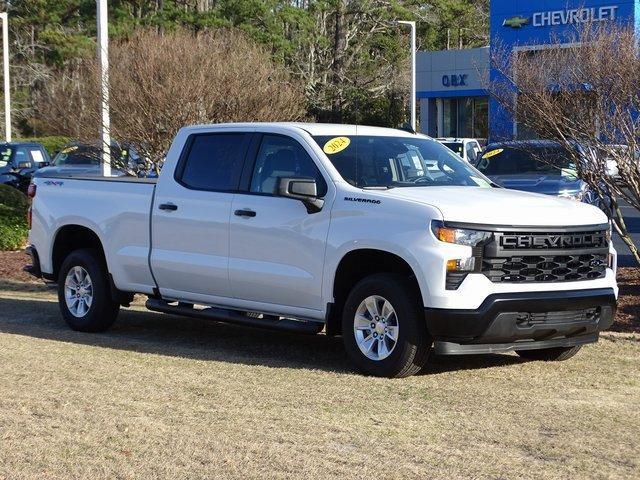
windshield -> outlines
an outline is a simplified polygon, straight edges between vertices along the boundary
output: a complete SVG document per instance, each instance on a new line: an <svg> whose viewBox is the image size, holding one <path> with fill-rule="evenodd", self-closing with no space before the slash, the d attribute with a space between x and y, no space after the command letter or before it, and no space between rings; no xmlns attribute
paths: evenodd
<svg viewBox="0 0 640 480"><path fill-rule="evenodd" d="M12 152L13 152L12 148L6 145L1 147L0 148L0 168L7 167L11 162Z"/></svg>
<svg viewBox="0 0 640 480"><path fill-rule="evenodd" d="M559 147L523 147L519 148L509 147L489 147L475 167L487 176L502 175L533 174L576 175L576 166L569 152Z"/></svg>
<svg viewBox="0 0 640 480"><path fill-rule="evenodd" d="M431 186L463 186L490 187L490 181L444 146L434 140L418 137L346 136L342 137L328 136L315 136L315 140L344 179L352 185L364 188Z"/></svg>
<svg viewBox="0 0 640 480"><path fill-rule="evenodd" d="M93 165L97 165L101 164L101 151L98 147L84 145L80 146L74 145L63 149L53 159L52 164L56 166ZM119 148L113 145L111 147L111 157L113 162L120 158L121 152Z"/></svg>
<svg viewBox="0 0 640 480"><path fill-rule="evenodd" d="M53 165L58 166L81 165L98 165L100 162L100 151L96 148L92 148L76 146L71 146L66 148L65 148L58 153L53 160Z"/></svg>

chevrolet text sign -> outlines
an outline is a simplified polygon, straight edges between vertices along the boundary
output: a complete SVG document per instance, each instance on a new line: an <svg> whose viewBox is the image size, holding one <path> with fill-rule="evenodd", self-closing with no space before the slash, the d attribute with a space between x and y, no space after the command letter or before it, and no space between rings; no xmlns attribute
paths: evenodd
<svg viewBox="0 0 640 480"><path fill-rule="evenodd" d="M534 13L532 17L532 26L539 27L596 22L615 19L618 6L603 6L599 7L593 7L541 12Z"/></svg>

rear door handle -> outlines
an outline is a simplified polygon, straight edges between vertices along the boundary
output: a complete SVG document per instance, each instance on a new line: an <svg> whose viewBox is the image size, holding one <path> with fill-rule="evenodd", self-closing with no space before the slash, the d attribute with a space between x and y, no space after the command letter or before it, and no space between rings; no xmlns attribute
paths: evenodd
<svg viewBox="0 0 640 480"><path fill-rule="evenodd" d="M234 215L242 217L254 217L256 216L256 212L252 210L246 209L241 209L239 210L235 210Z"/></svg>
<svg viewBox="0 0 640 480"><path fill-rule="evenodd" d="M178 206L174 204L170 203L159 204L159 209L161 210L174 211L178 209Z"/></svg>

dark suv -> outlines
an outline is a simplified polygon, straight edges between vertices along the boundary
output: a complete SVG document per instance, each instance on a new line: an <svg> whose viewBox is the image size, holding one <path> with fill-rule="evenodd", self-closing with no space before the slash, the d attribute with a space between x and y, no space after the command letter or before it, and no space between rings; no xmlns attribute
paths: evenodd
<svg viewBox="0 0 640 480"><path fill-rule="evenodd" d="M489 144L479 156L475 165L477 169L497 184L506 188L568 198L587 203L597 204L597 197L585 182L578 178L574 156L556 142L544 140L528 140L493 143Z"/></svg>
<svg viewBox="0 0 640 480"><path fill-rule="evenodd" d="M0 184L9 185L26 193L29 184L33 174L37 170L50 164L50 158L45 148L41 144L33 142L12 142L0 144Z"/></svg>

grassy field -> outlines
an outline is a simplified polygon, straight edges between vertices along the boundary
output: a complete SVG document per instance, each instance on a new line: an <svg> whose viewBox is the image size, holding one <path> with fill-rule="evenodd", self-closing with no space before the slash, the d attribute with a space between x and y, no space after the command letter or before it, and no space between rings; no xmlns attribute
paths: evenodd
<svg viewBox="0 0 640 480"><path fill-rule="evenodd" d="M53 292L40 286L0 280L0 479L83 478L342 478L640 478L640 334L607 333L599 344L585 348L571 361L554 364L521 361L515 354L435 359L425 374L402 380L367 378L351 370L339 339L297 336L149 313L138 307L124 310L114 328L105 334L86 334L69 331L60 319Z"/></svg>

